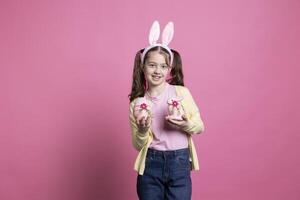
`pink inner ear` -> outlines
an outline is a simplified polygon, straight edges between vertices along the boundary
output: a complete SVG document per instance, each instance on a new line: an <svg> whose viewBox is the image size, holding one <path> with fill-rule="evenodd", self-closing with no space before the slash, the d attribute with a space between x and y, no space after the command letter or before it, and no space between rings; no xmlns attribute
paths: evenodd
<svg viewBox="0 0 300 200"><path fill-rule="evenodd" d="M163 37L163 44L168 45L171 41L173 37L174 32L173 27L173 23L171 22L169 22L164 29L162 39Z"/></svg>
<svg viewBox="0 0 300 200"><path fill-rule="evenodd" d="M160 29L158 21L154 21L151 27L149 34L149 41L150 45L156 44L156 43L159 38L160 33Z"/></svg>

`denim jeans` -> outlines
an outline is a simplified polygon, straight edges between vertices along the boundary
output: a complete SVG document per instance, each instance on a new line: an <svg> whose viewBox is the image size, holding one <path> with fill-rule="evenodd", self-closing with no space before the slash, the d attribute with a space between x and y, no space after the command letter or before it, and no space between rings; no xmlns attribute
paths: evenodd
<svg viewBox="0 0 300 200"><path fill-rule="evenodd" d="M170 151L160 151L149 148L147 153L145 166L145 170L143 175L137 175L137 193L140 200L190 200L192 192L191 169L191 163L189 159L189 148Z"/></svg>

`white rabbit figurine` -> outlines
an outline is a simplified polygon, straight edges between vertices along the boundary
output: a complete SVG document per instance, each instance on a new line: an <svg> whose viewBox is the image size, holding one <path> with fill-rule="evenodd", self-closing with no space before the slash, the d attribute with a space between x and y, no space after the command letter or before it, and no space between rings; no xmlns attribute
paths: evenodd
<svg viewBox="0 0 300 200"><path fill-rule="evenodd" d="M167 103L168 103L169 116L173 119L182 120L182 116L184 113L183 106L182 108L181 102L183 99L183 97L172 97L174 98L170 98Z"/></svg>
<svg viewBox="0 0 300 200"><path fill-rule="evenodd" d="M134 111L134 115L137 121L138 121L143 117L145 117L145 119L149 116L151 116L151 112L152 104L149 100L146 99L146 97L138 97L135 103Z"/></svg>

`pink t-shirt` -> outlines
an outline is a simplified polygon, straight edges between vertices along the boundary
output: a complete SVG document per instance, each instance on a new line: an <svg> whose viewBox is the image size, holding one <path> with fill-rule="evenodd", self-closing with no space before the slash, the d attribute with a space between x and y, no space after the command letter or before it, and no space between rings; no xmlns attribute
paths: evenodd
<svg viewBox="0 0 300 200"><path fill-rule="evenodd" d="M153 118L152 119L151 129L154 135L153 140L149 147L158 150L175 150L184 148L188 148L188 139L187 134L176 126L167 122L165 118L168 114L168 106L167 102L169 98L176 97L176 93L175 86L170 84L166 82L166 86L161 94L152 99L153 104L152 111ZM146 95L146 98L150 100L151 98Z"/></svg>

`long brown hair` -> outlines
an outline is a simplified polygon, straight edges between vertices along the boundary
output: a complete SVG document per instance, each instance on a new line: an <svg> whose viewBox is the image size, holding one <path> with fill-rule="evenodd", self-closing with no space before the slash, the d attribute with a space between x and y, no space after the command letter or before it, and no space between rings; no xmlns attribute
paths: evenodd
<svg viewBox="0 0 300 200"><path fill-rule="evenodd" d="M144 50L144 49L139 50L136 54L134 62L133 74L132 79L132 87L131 92L128 96L131 103L135 98L139 97L143 97L145 95L146 89L146 82L143 70L143 66L145 62L148 58L149 57L149 53L153 51L157 51L164 56L168 65L170 62L170 56L167 51L163 48L159 46L157 46L148 51L145 56L144 63L141 63L141 55ZM170 74L170 78L166 80L169 84L174 85L179 85L184 86L184 80L182 68L182 62L180 54L176 51L176 50L172 49L171 50L174 56L173 60L172 67Z"/></svg>

